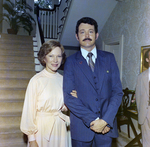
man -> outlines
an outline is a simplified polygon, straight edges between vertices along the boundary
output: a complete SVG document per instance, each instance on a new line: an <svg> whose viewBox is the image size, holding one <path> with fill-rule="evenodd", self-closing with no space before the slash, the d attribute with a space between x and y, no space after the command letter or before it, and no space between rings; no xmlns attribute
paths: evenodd
<svg viewBox="0 0 150 147"><path fill-rule="evenodd" d="M138 115L138 121L141 126L142 136L142 141L143 147L150 147L150 108L149 89L150 73L150 49L149 49L145 52L144 59L146 63L147 61L149 68L140 74L138 76L136 87L136 97L135 95L137 105Z"/></svg>
<svg viewBox="0 0 150 147"><path fill-rule="evenodd" d="M76 28L76 37L80 44L80 51L67 58L65 65L64 72L64 97L65 103L70 110L71 127L72 147L107 147L111 147L112 137L116 137L118 136L116 120L115 117L121 102L122 98L122 88L120 80L119 71L113 54L107 52L101 51L96 49L95 42L98 37L98 27L97 23L93 18L85 17L80 19L77 23ZM70 94L72 90L76 90L78 98L74 97ZM88 54L90 52L93 54L91 58Z"/></svg>

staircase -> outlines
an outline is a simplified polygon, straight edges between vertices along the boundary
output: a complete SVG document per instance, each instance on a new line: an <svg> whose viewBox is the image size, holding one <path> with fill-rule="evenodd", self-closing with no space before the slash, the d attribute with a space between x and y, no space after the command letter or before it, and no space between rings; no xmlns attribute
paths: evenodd
<svg viewBox="0 0 150 147"><path fill-rule="evenodd" d="M30 78L35 74L34 56L33 53L33 44L32 37L30 36L8 35L10 34L0 34L0 147L26 147L26 144L24 142L24 136L22 132L20 130L20 122L23 105L25 92L28 83Z"/></svg>

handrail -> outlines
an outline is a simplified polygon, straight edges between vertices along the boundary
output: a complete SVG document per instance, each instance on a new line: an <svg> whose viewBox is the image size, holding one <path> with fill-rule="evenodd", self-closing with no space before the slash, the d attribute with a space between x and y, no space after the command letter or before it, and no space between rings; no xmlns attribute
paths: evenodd
<svg viewBox="0 0 150 147"><path fill-rule="evenodd" d="M39 14L39 6L37 6L37 19L39 31L41 40L41 44L43 44L45 42L44 37L44 35L42 30L41 25Z"/></svg>
<svg viewBox="0 0 150 147"><path fill-rule="evenodd" d="M50 39L55 39L59 40L64 26L67 15L71 1L72 0L67 0L63 1L62 3L62 1L58 4L54 4L54 5L53 9L42 8L38 6L37 7L37 12L36 10L37 15L37 19L39 32L41 40L41 44L42 44L46 41L44 41L45 38Z"/></svg>
<svg viewBox="0 0 150 147"><path fill-rule="evenodd" d="M53 9L42 8L38 6L39 8L39 10L50 11L54 11L61 5L59 4L55 5L57 4L55 4Z"/></svg>
<svg viewBox="0 0 150 147"><path fill-rule="evenodd" d="M65 6L62 12L64 14L61 18L61 23L58 27L58 39L61 40L62 34L64 30L65 22L66 24L66 19L68 15L72 1L73 0L64 0L66 1L62 1L66 3L66 8Z"/></svg>

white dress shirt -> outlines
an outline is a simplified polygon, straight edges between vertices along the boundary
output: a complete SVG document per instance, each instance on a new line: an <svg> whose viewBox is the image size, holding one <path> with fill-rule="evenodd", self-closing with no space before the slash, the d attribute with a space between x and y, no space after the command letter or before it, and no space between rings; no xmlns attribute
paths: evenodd
<svg viewBox="0 0 150 147"><path fill-rule="evenodd" d="M81 53L82 55L86 60L89 65L89 61L88 63L89 60L89 56L88 58L87 56L89 52L86 50L82 48L81 49ZM96 46L95 48L94 46L94 49L90 52L93 53L92 59L94 63L95 64L97 56Z"/></svg>

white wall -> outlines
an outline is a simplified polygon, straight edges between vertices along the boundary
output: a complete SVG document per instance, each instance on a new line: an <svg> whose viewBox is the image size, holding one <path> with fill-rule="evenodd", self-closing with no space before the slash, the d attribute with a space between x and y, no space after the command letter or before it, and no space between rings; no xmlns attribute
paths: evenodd
<svg viewBox="0 0 150 147"><path fill-rule="evenodd" d="M123 79L122 84L123 82L123 88L124 88L128 87L129 89L134 90L135 89L136 81L138 75L140 71L140 58L141 46L150 45L150 0L127 0L123 2L118 2L118 3L107 21L100 34L101 39L104 40L112 38L117 37L123 34L124 35L124 39L123 66Z"/></svg>

